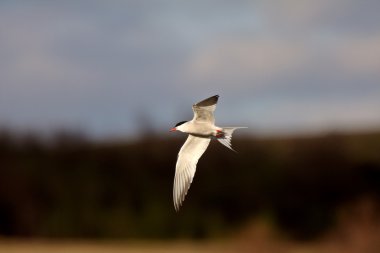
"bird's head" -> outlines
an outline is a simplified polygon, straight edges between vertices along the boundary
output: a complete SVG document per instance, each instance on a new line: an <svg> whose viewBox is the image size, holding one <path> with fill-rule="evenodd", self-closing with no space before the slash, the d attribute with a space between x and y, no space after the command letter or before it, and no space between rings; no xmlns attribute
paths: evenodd
<svg viewBox="0 0 380 253"><path fill-rule="evenodd" d="M174 126L176 127L171 128L170 131L170 132L177 131L183 131L182 127L184 123L188 122L186 121L182 121L178 123Z"/></svg>

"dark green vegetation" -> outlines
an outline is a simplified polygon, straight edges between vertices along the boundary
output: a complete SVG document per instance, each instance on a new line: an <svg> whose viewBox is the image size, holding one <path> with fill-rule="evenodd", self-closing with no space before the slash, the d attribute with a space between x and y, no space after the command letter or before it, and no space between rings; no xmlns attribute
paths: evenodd
<svg viewBox="0 0 380 253"><path fill-rule="evenodd" d="M175 238L182 237L205 238L231 233L245 224L251 217L262 216L271 221L277 228L298 239L310 239L320 235L334 224L337 207L364 196L369 196L379 201L380 196L380 133L345 135L335 134L306 138L258 139L254 138L234 139L233 144L239 153L235 154L214 141L201 159L192 186L180 212L175 213L172 201L172 187L177 153L185 138L177 139L144 139L136 142L98 143L85 140L81 136L62 134L47 143L32 135L19 138L4 131L0 136L0 236L18 236L110 238Z"/></svg>

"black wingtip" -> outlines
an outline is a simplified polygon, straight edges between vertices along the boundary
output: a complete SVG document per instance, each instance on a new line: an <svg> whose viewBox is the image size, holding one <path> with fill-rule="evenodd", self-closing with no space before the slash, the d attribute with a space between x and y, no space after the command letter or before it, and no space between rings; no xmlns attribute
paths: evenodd
<svg viewBox="0 0 380 253"><path fill-rule="evenodd" d="M198 106L210 106L216 104L218 101L219 95L215 95L211 97L210 97L199 102L194 105Z"/></svg>

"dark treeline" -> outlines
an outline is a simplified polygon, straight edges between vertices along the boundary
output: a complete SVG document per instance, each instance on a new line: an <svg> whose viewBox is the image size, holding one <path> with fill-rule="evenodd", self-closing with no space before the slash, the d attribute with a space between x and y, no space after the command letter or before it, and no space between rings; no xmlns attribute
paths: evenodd
<svg viewBox="0 0 380 253"><path fill-rule="evenodd" d="M76 134L63 133L48 141L44 141L34 135L19 137L3 131L0 135L0 236L52 237L77 238L175 238L182 237L203 238L227 235L237 230L254 217L264 217L272 222L278 229L295 238L302 239L312 239L322 234L334 225L337 208L366 195L378 201L380 197L380 133L343 135L336 134L314 137L266 139L248 138L234 139L233 144L240 153L236 154L214 141L199 162L196 175L185 202L179 213L175 213L172 201L172 189L176 157L185 137L178 139L144 139L134 142L114 142L102 143L89 141Z"/></svg>

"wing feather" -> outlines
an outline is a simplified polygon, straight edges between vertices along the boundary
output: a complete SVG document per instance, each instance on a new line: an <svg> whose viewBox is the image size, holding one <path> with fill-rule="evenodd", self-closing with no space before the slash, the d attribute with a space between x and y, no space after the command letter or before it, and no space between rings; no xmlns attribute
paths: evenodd
<svg viewBox="0 0 380 253"><path fill-rule="evenodd" d="M174 206L176 211L178 211L184 200L188 190L193 180L194 175L196 170L196 166L199 159L207 148L210 142L211 138L206 138L189 135L186 141L179 152L177 161L176 165L176 169L174 181L173 194Z"/></svg>
<svg viewBox="0 0 380 253"><path fill-rule="evenodd" d="M192 119L194 120L202 122L209 122L214 124L215 122L214 116L213 114L216 108L216 105L218 101L219 96L215 95L199 102L193 105L194 118Z"/></svg>

